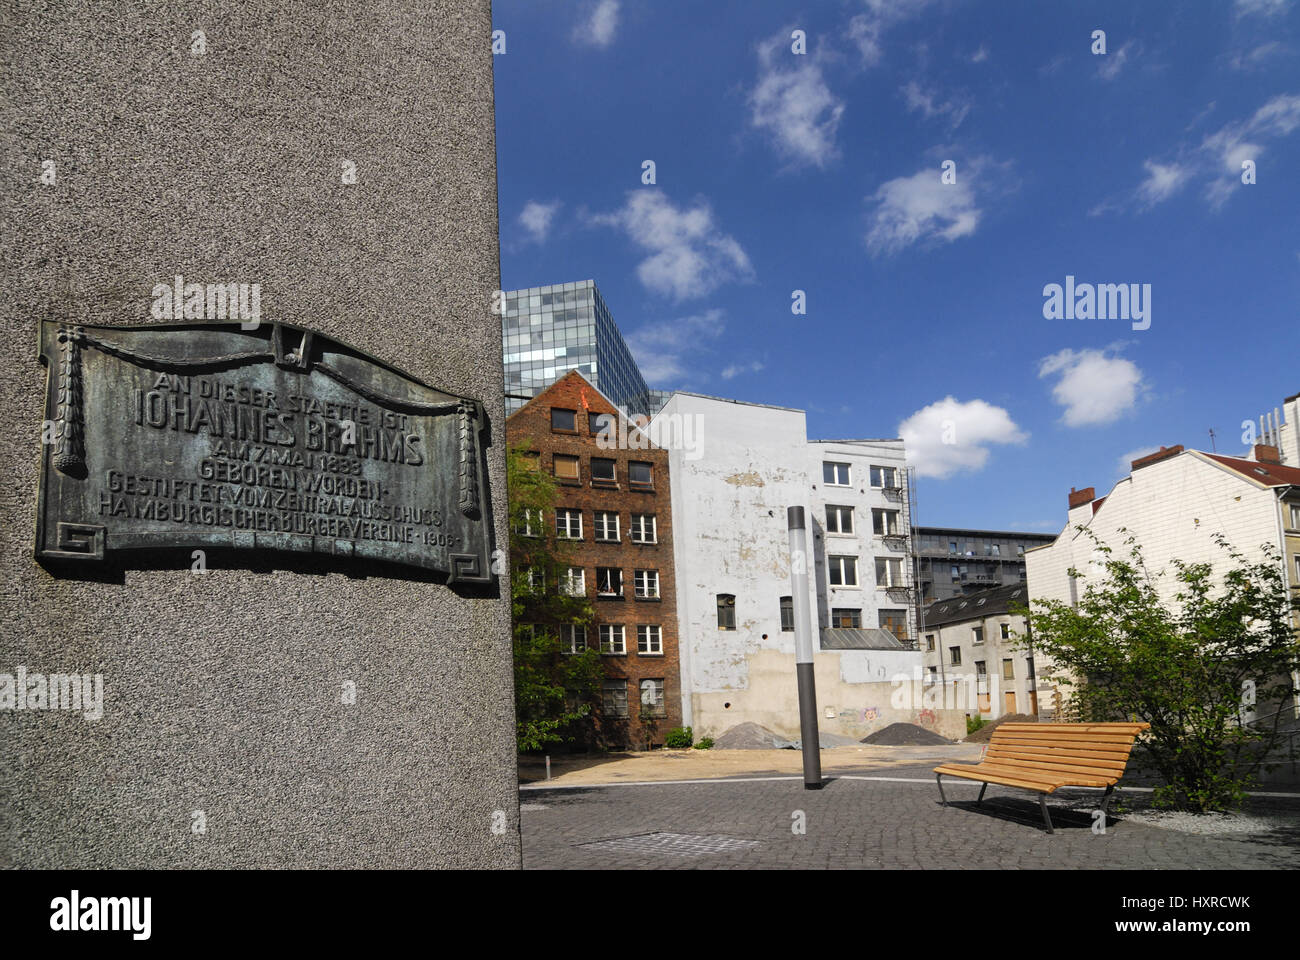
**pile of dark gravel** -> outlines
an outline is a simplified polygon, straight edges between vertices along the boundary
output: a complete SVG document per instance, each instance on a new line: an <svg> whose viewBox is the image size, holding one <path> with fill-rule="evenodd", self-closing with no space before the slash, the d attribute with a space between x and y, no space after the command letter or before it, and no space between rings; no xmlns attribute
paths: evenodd
<svg viewBox="0 0 1300 960"><path fill-rule="evenodd" d="M953 741L915 724L898 722L889 725L863 738L860 742L865 744L876 745L907 746L950 745Z"/></svg>

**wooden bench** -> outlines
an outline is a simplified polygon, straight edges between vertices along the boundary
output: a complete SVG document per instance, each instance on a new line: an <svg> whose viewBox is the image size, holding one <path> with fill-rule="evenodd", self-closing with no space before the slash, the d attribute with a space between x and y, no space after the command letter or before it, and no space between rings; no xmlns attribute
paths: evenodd
<svg viewBox="0 0 1300 960"><path fill-rule="evenodd" d="M1104 818L1113 789L1123 774L1136 736L1151 726L1144 722L1116 722L1111 723L1004 723L995 728L984 756L978 764L945 764L934 769L943 805L947 806L942 785L942 776L947 775L983 782L976 805L981 804L989 782L1037 792L1047 833L1054 833L1045 797L1063 786L1105 787L1100 808Z"/></svg>

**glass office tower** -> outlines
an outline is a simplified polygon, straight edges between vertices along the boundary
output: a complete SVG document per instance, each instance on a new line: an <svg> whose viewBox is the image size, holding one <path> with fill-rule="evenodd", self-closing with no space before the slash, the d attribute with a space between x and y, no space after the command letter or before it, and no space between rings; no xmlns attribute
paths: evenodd
<svg viewBox="0 0 1300 960"><path fill-rule="evenodd" d="M578 370L610 399L631 414L649 415L649 390L593 279L584 281L506 291L503 321L503 343L507 416L568 371Z"/></svg>

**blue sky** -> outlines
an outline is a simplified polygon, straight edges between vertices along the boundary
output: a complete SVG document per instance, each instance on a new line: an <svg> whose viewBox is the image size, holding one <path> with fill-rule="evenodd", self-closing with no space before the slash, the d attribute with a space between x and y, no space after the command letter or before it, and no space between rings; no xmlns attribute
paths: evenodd
<svg viewBox="0 0 1300 960"><path fill-rule="evenodd" d="M494 57L503 288L594 278L652 385L806 409L810 438L904 437L920 472L920 523L1054 532L1062 527L1070 487L1111 488L1125 460L1175 442L1208 450L1213 427L1219 452L1241 453L1242 425L1300 389L1300 0L1197 0L1182 3L847 0L843 2L495 0L494 27L505 32L506 54ZM1150 285L1149 328L1130 318L1045 319L1044 287L1075 283ZM794 290L806 293L806 315L791 314ZM655 185L642 184L645 160L655 163ZM804 31L807 53L793 53L795 30ZM942 183L947 160L956 182Z"/></svg>

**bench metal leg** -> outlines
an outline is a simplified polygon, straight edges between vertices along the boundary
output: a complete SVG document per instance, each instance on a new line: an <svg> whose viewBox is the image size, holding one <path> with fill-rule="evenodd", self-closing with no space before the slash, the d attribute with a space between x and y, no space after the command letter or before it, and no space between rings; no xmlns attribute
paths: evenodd
<svg viewBox="0 0 1300 960"><path fill-rule="evenodd" d="M1046 794L1039 793L1040 803L1040 807L1047 831L1050 835L1054 833L1051 819L1048 810L1046 802Z"/></svg>
<svg viewBox="0 0 1300 960"><path fill-rule="evenodd" d="M936 774L936 779L941 797L941 805L946 807L946 797L943 790L941 780L942 774Z"/></svg>
<svg viewBox="0 0 1300 960"><path fill-rule="evenodd" d="M1102 815L1102 822L1104 823L1107 815L1108 807L1114 789L1113 785L1107 787L1101 801L1100 808Z"/></svg>
<svg viewBox="0 0 1300 960"><path fill-rule="evenodd" d="M986 782L982 784L980 792L977 799L976 806L980 806L986 790L989 783Z"/></svg>

